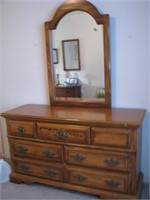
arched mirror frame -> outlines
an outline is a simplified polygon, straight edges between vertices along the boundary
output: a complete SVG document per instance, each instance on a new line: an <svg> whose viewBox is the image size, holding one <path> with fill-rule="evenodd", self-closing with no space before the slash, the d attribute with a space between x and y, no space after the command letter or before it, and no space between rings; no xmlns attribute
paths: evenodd
<svg viewBox="0 0 150 200"><path fill-rule="evenodd" d="M70 106L89 107L103 107L107 108L111 107L111 87L110 74L109 47L109 15L107 14L102 14L98 11L96 7L89 2L85 0L69 0L60 6L56 11L52 20L51 21L45 22L45 29L46 45L47 61L48 81L49 87L50 101L50 105L53 106ZM68 101L64 100L57 100L55 96L54 74L53 60L52 53L53 48L52 45L52 30L56 29L59 22L64 16L73 11L82 11L87 13L93 17L97 23L98 24L102 24L103 26L104 42L104 68L105 75L104 73L105 79L105 100L104 102L95 100L88 99L86 100L82 100L82 97L80 100L76 100L76 98L73 99Z"/></svg>

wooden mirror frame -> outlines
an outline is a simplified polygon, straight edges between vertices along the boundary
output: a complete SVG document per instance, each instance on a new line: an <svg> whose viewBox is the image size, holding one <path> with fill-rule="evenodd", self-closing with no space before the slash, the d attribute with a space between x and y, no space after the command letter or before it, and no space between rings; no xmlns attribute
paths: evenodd
<svg viewBox="0 0 150 200"><path fill-rule="evenodd" d="M51 21L45 22L45 32L46 44L47 64L48 80L50 99L50 105L53 106L69 106L88 107L100 107L107 108L111 107L111 88L109 60L109 15L107 14L100 14L96 7L89 2L85 0L70 0L60 6L56 11ZM77 100L76 98L69 100L70 101L56 99L55 95L54 74L53 60L52 53L53 48L52 45L52 30L56 29L59 22L64 16L73 11L82 11L87 13L93 17L97 23L98 24L102 24L103 26L104 42L104 68L105 75L104 73L105 79L105 101L98 101L95 97L95 100L91 99L93 100L87 98L87 100L83 99Z"/></svg>

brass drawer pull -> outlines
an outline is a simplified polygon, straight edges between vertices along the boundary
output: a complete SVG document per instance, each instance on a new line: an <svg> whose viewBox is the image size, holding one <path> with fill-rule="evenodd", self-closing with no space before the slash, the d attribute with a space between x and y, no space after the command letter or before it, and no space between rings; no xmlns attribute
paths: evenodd
<svg viewBox="0 0 150 200"><path fill-rule="evenodd" d="M17 150L23 153L29 150L28 149L27 147L19 146L15 148L17 149Z"/></svg>
<svg viewBox="0 0 150 200"><path fill-rule="evenodd" d="M22 126L18 126L17 131L20 135L23 135L25 132L25 128Z"/></svg>
<svg viewBox="0 0 150 200"><path fill-rule="evenodd" d="M56 136L60 138L65 138L67 135L68 134L64 131L60 129L58 131L57 129Z"/></svg>
<svg viewBox="0 0 150 200"><path fill-rule="evenodd" d="M112 166L116 166L120 164L120 161L119 160L111 159L106 159L104 160L106 164Z"/></svg>
<svg viewBox="0 0 150 200"><path fill-rule="evenodd" d="M66 94L70 94L70 91L68 90L66 90Z"/></svg>
<svg viewBox="0 0 150 200"><path fill-rule="evenodd" d="M88 180L88 178L82 175L76 175L72 177L74 178L78 181L80 182L81 181L85 181L87 178Z"/></svg>
<svg viewBox="0 0 150 200"><path fill-rule="evenodd" d="M27 171L31 168L26 164L20 164L19 166L20 170L25 171Z"/></svg>
<svg viewBox="0 0 150 200"><path fill-rule="evenodd" d="M47 175L51 177L57 175L57 171L53 170L51 170L45 169L44 171Z"/></svg>
<svg viewBox="0 0 150 200"><path fill-rule="evenodd" d="M107 185L111 187L116 187L120 185L121 183L117 181L110 179L112 180L106 180Z"/></svg>
<svg viewBox="0 0 150 200"><path fill-rule="evenodd" d="M46 150L48 151L45 151L43 152L45 157L50 158L56 155L57 154L53 152Z"/></svg>
<svg viewBox="0 0 150 200"><path fill-rule="evenodd" d="M85 160L86 158L84 156L77 154L73 155L72 156L72 157L74 160L79 162Z"/></svg>

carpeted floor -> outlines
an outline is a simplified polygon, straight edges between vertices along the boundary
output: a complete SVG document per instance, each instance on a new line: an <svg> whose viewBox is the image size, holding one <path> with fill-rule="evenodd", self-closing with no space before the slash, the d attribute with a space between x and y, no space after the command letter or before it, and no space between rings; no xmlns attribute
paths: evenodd
<svg viewBox="0 0 150 200"><path fill-rule="evenodd" d="M99 199L97 196L91 195L86 194L73 191L69 190L66 190L58 188L48 186L39 184L34 184L30 185L24 184L16 184L12 183L8 182L10 183L5 183L1 184L1 192L0 199L3 200L10 200L8 199L20 200L26 199L45 200L58 199L63 200L73 200L82 199L91 200L95 200ZM148 184L144 184L143 186L142 199L149 199L149 186Z"/></svg>

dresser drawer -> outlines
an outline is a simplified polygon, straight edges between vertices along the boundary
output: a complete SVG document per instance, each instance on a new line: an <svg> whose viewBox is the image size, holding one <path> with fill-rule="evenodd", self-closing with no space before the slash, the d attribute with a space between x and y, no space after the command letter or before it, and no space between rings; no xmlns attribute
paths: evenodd
<svg viewBox="0 0 150 200"><path fill-rule="evenodd" d="M24 174L40 177L42 177L48 179L57 180L62 181L63 177L63 166L59 164L55 163L46 164L42 164L42 162L34 162L26 159L24 160L15 159L14 162L15 162L15 166L16 172L18 172Z"/></svg>
<svg viewBox="0 0 150 200"><path fill-rule="evenodd" d="M129 169L129 160L128 153L122 153L106 151L95 149L82 148L74 147L70 147L66 146L64 147L65 151L65 157L66 163L92 167L107 169L124 171L128 171Z"/></svg>
<svg viewBox="0 0 150 200"><path fill-rule="evenodd" d="M91 132L91 143L94 145L109 146L116 147L129 148L131 144L131 138L130 129L126 129L112 128L102 128L92 127Z"/></svg>
<svg viewBox="0 0 150 200"><path fill-rule="evenodd" d="M44 140L54 141L61 142L72 143L83 144L87 144L89 140L89 136L90 128L86 126L67 125L55 124L41 123L39 123L37 124L38 130L38 138Z"/></svg>
<svg viewBox="0 0 150 200"><path fill-rule="evenodd" d="M74 92L74 88L73 87L71 88L67 87L69 88L65 87L56 87L56 97L75 97Z"/></svg>
<svg viewBox="0 0 150 200"><path fill-rule="evenodd" d="M62 146L60 145L48 144L32 142L28 141L14 140L13 139L9 141L11 141L11 145L13 149L14 155L20 157L26 157L39 159L48 160L58 161L60 162L62 161L62 157L63 153L62 150Z"/></svg>
<svg viewBox="0 0 150 200"><path fill-rule="evenodd" d="M130 174L120 173L112 173L108 171L103 171L90 169L73 167L71 166L67 166L66 173L66 179L69 183L78 185L87 186L91 188L105 189L108 190L112 191L127 192L128 190Z"/></svg>
<svg viewBox="0 0 150 200"><path fill-rule="evenodd" d="M8 131L9 129L8 133L9 135L23 137L31 138L35 138L36 136L36 132L35 123L33 122L19 121L15 121L9 120L7 121L8 127Z"/></svg>
<svg viewBox="0 0 150 200"><path fill-rule="evenodd" d="M78 86L56 86L55 89L56 93L56 97L81 97L81 89L80 85Z"/></svg>

